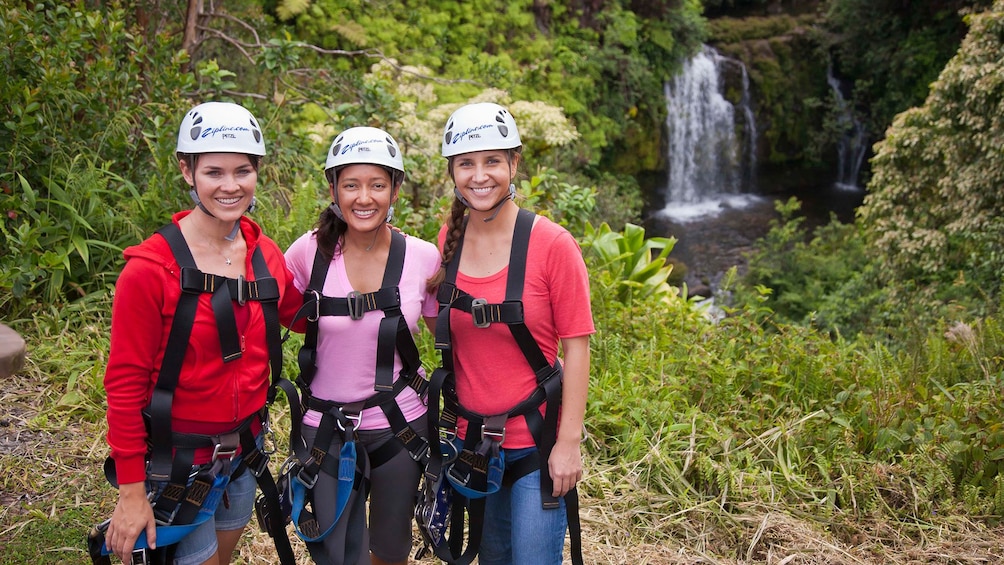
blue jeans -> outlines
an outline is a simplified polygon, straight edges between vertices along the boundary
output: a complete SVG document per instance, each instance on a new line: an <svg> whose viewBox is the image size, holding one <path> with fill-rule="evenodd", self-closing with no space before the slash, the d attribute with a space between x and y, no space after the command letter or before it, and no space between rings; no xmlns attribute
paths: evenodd
<svg viewBox="0 0 1004 565"><path fill-rule="evenodd" d="M511 486L503 486L500 491L487 497L483 538L478 556L478 564L483 565L561 565L567 520L563 498L559 509L543 510L540 489L540 469L522 477ZM534 452L536 448L506 450L506 465ZM546 460L542 464L546 473Z"/></svg>
<svg viewBox="0 0 1004 565"><path fill-rule="evenodd" d="M241 476L229 483L226 488L227 495L226 504L221 501L213 518L206 521L178 543L175 555L174 565L202 564L218 550L216 530L226 531L243 529L251 519L256 492L256 481L253 474L246 470Z"/></svg>

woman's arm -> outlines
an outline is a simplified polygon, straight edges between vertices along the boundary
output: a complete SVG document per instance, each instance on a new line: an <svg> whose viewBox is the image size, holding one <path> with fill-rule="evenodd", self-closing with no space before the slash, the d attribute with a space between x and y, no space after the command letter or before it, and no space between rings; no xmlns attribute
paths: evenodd
<svg viewBox="0 0 1004 565"><path fill-rule="evenodd" d="M548 461L548 469L554 484L553 496L559 497L571 490L582 477L582 462L580 448L588 388L590 358L589 335L562 339L564 366L561 415L559 420L557 440Z"/></svg>
<svg viewBox="0 0 1004 565"><path fill-rule="evenodd" d="M112 316L111 345L104 381L107 398L108 440L116 465L116 474L120 484L117 503L106 534L106 545L127 564L139 533L145 531L151 547L155 547L156 540L154 515L145 489L145 473L146 433L141 411L149 400L148 393L156 359L159 353L164 329L161 315L164 298L159 276L163 268L143 259L132 259L127 264L117 282Z"/></svg>
<svg viewBox="0 0 1004 565"><path fill-rule="evenodd" d="M426 326L431 333L435 335L436 326L437 318L436 316L424 316L423 318Z"/></svg>

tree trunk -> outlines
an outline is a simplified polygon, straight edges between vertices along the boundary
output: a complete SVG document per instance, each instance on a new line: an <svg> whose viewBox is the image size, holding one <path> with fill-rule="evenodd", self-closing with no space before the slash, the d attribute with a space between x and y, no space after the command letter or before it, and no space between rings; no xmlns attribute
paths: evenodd
<svg viewBox="0 0 1004 565"><path fill-rule="evenodd" d="M194 51L197 47L198 43L198 34L197 25L199 17L203 10L203 0L188 0L188 6L186 16L186 22L183 39L182 47L189 55L191 59L194 55Z"/></svg>

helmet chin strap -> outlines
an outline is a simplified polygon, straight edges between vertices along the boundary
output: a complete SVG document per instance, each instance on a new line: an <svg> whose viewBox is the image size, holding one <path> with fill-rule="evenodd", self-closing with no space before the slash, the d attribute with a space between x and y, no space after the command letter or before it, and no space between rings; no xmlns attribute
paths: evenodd
<svg viewBox="0 0 1004 565"><path fill-rule="evenodd" d="M489 222L495 219L500 212L504 203L515 198L516 190L514 183L510 183L508 193L488 210L494 212L482 221ZM473 209L469 201L461 195L459 189L455 186L454 193L456 198L469 209Z"/></svg>
<svg viewBox="0 0 1004 565"><path fill-rule="evenodd" d="M344 215L340 207L336 202L332 202L329 206L329 208L336 217L343 222L345 221Z"/></svg>

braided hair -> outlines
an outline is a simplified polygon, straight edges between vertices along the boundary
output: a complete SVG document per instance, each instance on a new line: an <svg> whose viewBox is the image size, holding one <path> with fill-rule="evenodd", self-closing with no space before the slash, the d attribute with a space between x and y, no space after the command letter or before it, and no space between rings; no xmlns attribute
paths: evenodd
<svg viewBox="0 0 1004 565"><path fill-rule="evenodd" d="M427 292L433 292L441 284L445 281L446 275L446 267L453 258L459 243L460 238L463 233L464 218L466 211L466 207L458 198L454 198L447 222L447 230L446 239L444 243L443 258L440 268L434 275L427 280Z"/></svg>
<svg viewBox="0 0 1004 565"><path fill-rule="evenodd" d="M440 268L434 275L427 280L426 287L428 292L434 292L438 286L444 282L446 277L446 267L453 259L464 230L464 218L467 208L459 198L455 197L452 203L449 216L447 220L447 231L443 249L442 260ZM509 163L521 155L522 146L506 150ZM448 157L448 169L452 179L454 157Z"/></svg>

